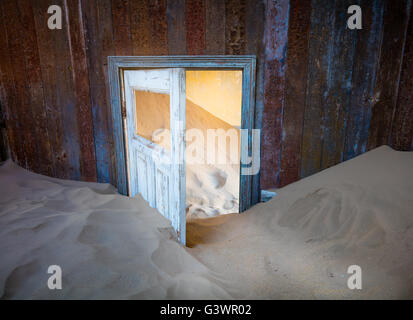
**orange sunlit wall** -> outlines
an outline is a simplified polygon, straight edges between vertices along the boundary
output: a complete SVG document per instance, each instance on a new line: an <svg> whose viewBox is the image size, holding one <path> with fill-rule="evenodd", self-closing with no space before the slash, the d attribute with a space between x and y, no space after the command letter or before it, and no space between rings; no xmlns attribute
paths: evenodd
<svg viewBox="0 0 413 320"><path fill-rule="evenodd" d="M241 123L241 111L242 89L242 71L236 70L212 71L205 70L201 71L186 71L186 95L187 99L198 105L217 117L235 127L240 127Z"/></svg>

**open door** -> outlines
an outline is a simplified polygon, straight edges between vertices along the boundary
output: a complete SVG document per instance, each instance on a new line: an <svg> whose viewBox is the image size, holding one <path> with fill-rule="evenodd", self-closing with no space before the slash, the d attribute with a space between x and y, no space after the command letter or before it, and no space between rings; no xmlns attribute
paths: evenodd
<svg viewBox="0 0 413 320"><path fill-rule="evenodd" d="M128 161L129 179L129 195L134 196L139 193L154 208L171 221L181 243L185 246L186 238L186 202L185 195L186 191L185 160L185 103L186 99L185 88L185 68L166 68L162 69L128 70L124 71L124 87L126 111L126 129L125 136ZM159 113L154 116L169 113L170 122L167 128L159 128L163 138L169 140L164 145L159 144L145 125L151 120L141 118L144 113L152 110ZM157 110L155 105L156 99L169 99L169 110ZM151 100L146 98L152 93Z"/></svg>

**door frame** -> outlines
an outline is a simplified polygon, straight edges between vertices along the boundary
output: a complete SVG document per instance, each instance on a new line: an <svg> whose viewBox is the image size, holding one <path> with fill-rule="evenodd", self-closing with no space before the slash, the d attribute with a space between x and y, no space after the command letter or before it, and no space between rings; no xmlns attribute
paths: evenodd
<svg viewBox="0 0 413 320"><path fill-rule="evenodd" d="M179 68L203 70L242 70L242 90L241 129L248 129L248 154L252 155L252 139L253 141L252 129L261 128L261 123L255 123L260 117L255 116L263 110L256 110L255 97L256 56L250 55L238 56L108 56L108 71L114 134L114 141L116 156L117 182L117 187L120 194L129 195L128 184L127 153L126 149L124 126L125 113L123 91L123 70L162 68ZM243 212L259 201L260 196L259 179L259 172L255 175L240 175L240 189L239 212Z"/></svg>

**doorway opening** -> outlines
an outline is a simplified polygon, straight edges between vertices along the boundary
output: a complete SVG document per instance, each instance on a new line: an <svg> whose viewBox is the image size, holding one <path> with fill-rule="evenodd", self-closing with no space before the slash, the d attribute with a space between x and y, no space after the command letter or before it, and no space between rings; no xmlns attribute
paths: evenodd
<svg viewBox="0 0 413 320"><path fill-rule="evenodd" d="M239 160L242 94L242 71L238 70L186 70L186 129L189 134L193 130L199 130L204 138L203 149L204 160L197 163L186 162L186 200L187 220L195 218L203 218L232 213L239 213L240 158ZM187 148L186 157L192 157L188 153L196 150L190 145L197 142L189 141L187 133ZM209 143L212 139L216 143ZM220 161L219 157L225 161Z"/></svg>
<svg viewBox="0 0 413 320"><path fill-rule="evenodd" d="M186 126L186 145L185 164L186 186L186 219L204 218L231 213L239 213L240 156L239 158L242 96L242 70L187 70L185 71L186 79L186 99L185 104ZM171 152L170 121L170 94L147 90L140 89L134 90L135 126L137 135ZM147 188L138 188L138 192L146 199L148 195ZM142 170L138 169L138 174L148 174Z"/></svg>
<svg viewBox="0 0 413 320"><path fill-rule="evenodd" d="M259 200L259 170L251 174L243 174L244 168L257 167L257 153L259 158L259 149L252 147L254 138L251 133L255 124L254 93L255 57L193 57L109 57L109 68L112 109L114 124L119 192L131 196L139 194L153 207L171 221L181 243L186 244L186 219L201 218L244 211ZM242 161L251 158L249 164Z"/></svg>

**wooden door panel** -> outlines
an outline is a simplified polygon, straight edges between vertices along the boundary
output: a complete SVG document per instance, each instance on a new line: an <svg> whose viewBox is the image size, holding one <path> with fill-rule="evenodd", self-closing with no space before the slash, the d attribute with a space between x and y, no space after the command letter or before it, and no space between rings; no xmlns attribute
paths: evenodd
<svg viewBox="0 0 413 320"><path fill-rule="evenodd" d="M166 218L170 219L169 204L169 176L158 167L157 166L155 170L156 188L155 192L156 194L156 207Z"/></svg>
<svg viewBox="0 0 413 320"><path fill-rule="evenodd" d="M131 82L133 81L132 85L135 90L140 90L160 93L164 93L169 94L170 92L170 69L153 69L149 70L139 70L133 71L133 78Z"/></svg>
<svg viewBox="0 0 413 320"><path fill-rule="evenodd" d="M125 93L126 101L126 121L128 160L130 174L129 178L131 197L139 193L149 204L171 221L173 227L177 232L180 242L185 244L186 215L185 178L185 93L185 69L174 68L176 69L143 70L128 70L124 72ZM136 103L146 103L135 98L134 93L137 90L169 94L170 98L170 127L171 151L167 150L161 146L138 135L137 120L140 115L136 112Z"/></svg>
<svg viewBox="0 0 413 320"><path fill-rule="evenodd" d="M149 201L148 196L148 186L147 165L147 160L145 156L142 156L138 151L137 154L137 158L136 156L137 162L137 170L138 168L137 177L138 177L137 182L138 180L137 189L140 194L141 193L142 197L146 200Z"/></svg>

